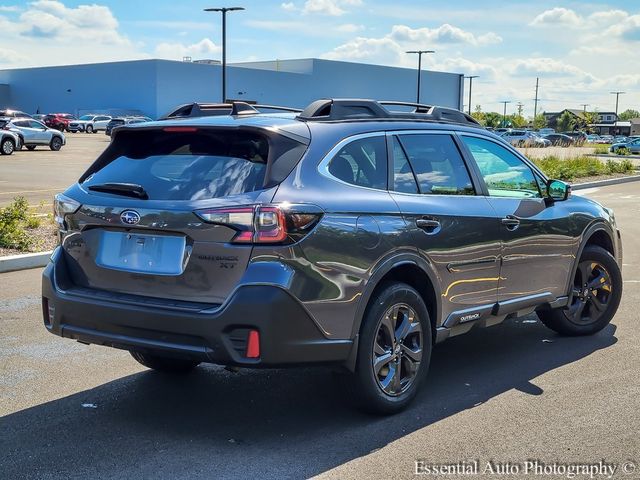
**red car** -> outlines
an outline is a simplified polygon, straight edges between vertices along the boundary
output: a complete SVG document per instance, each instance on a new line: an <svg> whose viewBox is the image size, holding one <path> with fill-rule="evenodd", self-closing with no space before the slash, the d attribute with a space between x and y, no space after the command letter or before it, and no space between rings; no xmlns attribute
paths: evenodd
<svg viewBox="0 0 640 480"><path fill-rule="evenodd" d="M60 131L68 131L68 126L70 121L77 119L74 115L66 113L56 113L54 114L49 114L44 116L43 121L48 127L56 129Z"/></svg>

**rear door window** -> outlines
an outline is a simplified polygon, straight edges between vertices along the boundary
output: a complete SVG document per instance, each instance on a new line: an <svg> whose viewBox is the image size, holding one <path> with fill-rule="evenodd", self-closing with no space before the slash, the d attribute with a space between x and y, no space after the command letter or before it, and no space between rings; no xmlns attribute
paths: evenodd
<svg viewBox="0 0 640 480"><path fill-rule="evenodd" d="M419 186L421 194L474 195L475 191L470 176L463 159L452 137L444 134L408 134L399 136L400 143L408 159Z"/></svg>
<svg viewBox="0 0 640 480"><path fill-rule="evenodd" d="M251 192L264 188L265 176L270 149L268 137L255 133L224 131L218 130L187 132L169 132L154 130L134 132L123 132L116 138L116 144L111 147L112 157L108 163L89 175L82 184L85 188L106 183L133 183L141 185L151 199L166 200L201 200Z"/></svg>

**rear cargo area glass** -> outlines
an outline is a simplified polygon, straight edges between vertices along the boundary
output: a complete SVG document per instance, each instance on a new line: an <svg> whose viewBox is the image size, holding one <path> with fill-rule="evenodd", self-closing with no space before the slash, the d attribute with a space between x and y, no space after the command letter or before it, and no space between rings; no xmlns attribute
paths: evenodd
<svg viewBox="0 0 640 480"><path fill-rule="evenodd" d="M84 188L107 183L136 183L143 187L150 200L202 200L252 192L263 188L269 152L269 142L266 137L256 133L243 131L206 130L186 131L145 130L121 133L111 151L111 158L96 171L90 174L82 184Z"/></svg>

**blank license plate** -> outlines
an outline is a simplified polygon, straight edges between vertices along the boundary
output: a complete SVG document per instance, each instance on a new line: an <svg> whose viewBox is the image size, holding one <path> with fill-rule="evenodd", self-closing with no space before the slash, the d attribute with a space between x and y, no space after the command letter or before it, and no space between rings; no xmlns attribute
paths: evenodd
<svg viewBox="0 0 640 480"><path fill-rule="evenodd" d="M97 265L104 268L140 273L160 275L179 275L183 273L185 252L185 236L169 236L102 231L99 250L96 260Z"/></svg>

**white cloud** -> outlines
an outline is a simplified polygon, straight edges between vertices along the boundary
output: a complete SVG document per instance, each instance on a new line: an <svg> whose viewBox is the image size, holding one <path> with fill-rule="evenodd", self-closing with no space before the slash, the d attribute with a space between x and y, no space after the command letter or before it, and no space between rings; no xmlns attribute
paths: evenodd
<svg viewBox="0 0 640 480"><path fill-rule="evenodd" d="M459 44L482 45L501 42L502 38L492 32L483 35L477 36L472 33L448 24L444 24L436 28L432 29L426 27L414 29L404 25L394 25L389 37L401 43L419 43L427 45L438 44Z"/></svg>
<svg viewBox="0 0 640 480"><path fill-rule="evenodd" d="M189 56L195 59L209 59L212 57L220 55L222 49L208 38L205 38L200 41L191 45L187 45L180 43L161 43L156 46L155 52L156 57L161 58L175 60L181 60L184 56Z"/></svg>
<svg viewBox="0 0 640 480"><path fill-rule="evenodd" d="M0 5L0 12L17 12L21 10L22 9L18 6L12 5L14 6L8 6Z"/></svg>
<svg viewBox="0 0 640 480"><path fill-rule="evenodd" d="M348 12L345 8L362 5L362 0L307 0L302 10L304 14L317 14L333 16L340 16Z"/></svg>
<svg viewBox="0 0 640 480"><path fill-rule="evenodd" d="M581 24L582 20L575 11L565 8L557 7L552 9L547 10L535 17L531 24L535 26L543 26L548 25L559 26L557 25L566 26L578 26Z"/></svg>
<svg viewBox="0 0 640 480"><path fill-rule="evenodd" d="M39 0L30 4L28 9L20 15L20 20L18 27L21 35L26 37L47 38L61 42L90 41L95 45L101 43L126 45L130 43L127 38L120 34L118 30L118 22L108 7L99 5L81 5L75 8L69 8L60 2L53 0Z"/></svg>
<svg viewBox="0 0 640 480"><path fill-rule="evenodd" d="M531 78L539 75L543 75L548 78L551 77L565 77L570 76L583 81L593 81L594 77L581 69L575 66L566 63L566 62L550 58L543 57L541 58L534 58L520 59L515 61L509 62L509 70L511 75Z"/></svg>
<svg viewBox="0 0 640 480"><path fill-rule="evenodd" d="M281 4L281 8L286 11L293 11L298 10L293 2L285 2Z"/></svg>
<svg viewBox="0 0 640 480"><path fill-rule="evenodd" d="M349 23L340 25L334 27L334 30L343 33L356 33L356 32L364 30L366 28L362 25L358 25Z"/></svg>
<svg viewBox="0 0 640 480"><path fill-rule="evenodd" d="M10 49L0 48L0 64L5 65L10 65L17 64L22 58L19 53L15 51Z"/></svg>
<svg viewBox="0 0 640 480"><path fill-rule="evenodd" d="M636 42L640 41L640 15L633 15L621 20L606 31L605 34L618 37L625 41L629 41Z"/></svg>

